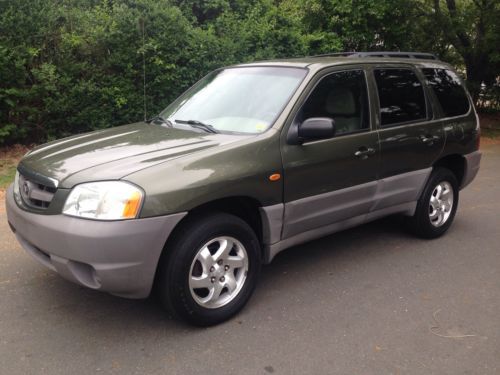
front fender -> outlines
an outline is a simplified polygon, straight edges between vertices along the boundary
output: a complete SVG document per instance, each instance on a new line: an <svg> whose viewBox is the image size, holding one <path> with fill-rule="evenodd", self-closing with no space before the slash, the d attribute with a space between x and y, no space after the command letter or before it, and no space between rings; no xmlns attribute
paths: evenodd
<svg viewBox="0 0 500 375"><path fill-rule="evenodd" d="M241 141L228 145L199 152L166 162L137 172L123 178L142 187L146 193L146 197L140 217L148 217L188 211L200 205L219 199L231 197L249 197L255 199L263 206L273 205L282 202L283 182L282 178L277 181L269 181L269 175L276 173L282 174L282 168L278 133L272 129L263 135L246 138Z"/></svg>

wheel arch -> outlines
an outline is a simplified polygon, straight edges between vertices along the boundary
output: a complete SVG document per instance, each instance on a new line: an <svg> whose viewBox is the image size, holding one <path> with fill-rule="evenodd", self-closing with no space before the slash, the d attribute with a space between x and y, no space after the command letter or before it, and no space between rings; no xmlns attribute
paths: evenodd
<svg viewBox="0 0 500 375"><path fill-rule="evenodd" d="M207 213L210 212L221 212L231 214L240 218L248 224L254 231L260 242L262 242L263 234L263 222L260 213L261 204L257 199L246 196L235 196L231 197L223 198L207 202L196 207L190 210L186 216L179 224L188 219L194 215Z"/></svg>
<svg viewBox="0 0 500 375"><path fill-rule="evenodd" d="M466 161L463 155L457 154L452 154L439 158L433 165L434 168L439 167L443 167L448 169L454 174L457 179L458 185L462 187L466 170Z"/></svg>
<svg viewBox="0 0 500 375"><path fill-rule="evenodd" d="M191 209L176 225L170 234L166 241L157 266L155 278L155 284L158 277L158 270L163 258L168 257L170 252L168 251L169 245L173 242L180 231L182 231L183 227L189 223L195 215L203 215L212 212L221 212L231 214L240 218L248 224L254 231L261 245L261 252L262 260L267 259L265 254L266 248L263 244L264 237L267 229L265 227L266 223L262 216L261 211L262 205L257 199L246 196L234 196L226 198L218 199L201 204Z"/></svg>

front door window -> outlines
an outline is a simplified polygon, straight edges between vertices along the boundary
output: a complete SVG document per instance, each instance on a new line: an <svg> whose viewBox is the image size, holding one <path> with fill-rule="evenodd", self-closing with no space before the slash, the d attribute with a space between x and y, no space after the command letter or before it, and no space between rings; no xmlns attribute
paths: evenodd
<svg viewBox="0 0 500 375"><path fill-rule="evenodd" d="M367 91L365 76L363 70L353 70L351 71L337 72L329 75L322 79L309 96L299 114L300 122L313 117L326 117L334 119L336 130L336 135L341 135L363 131L369 129L369 115Z"/></svg>

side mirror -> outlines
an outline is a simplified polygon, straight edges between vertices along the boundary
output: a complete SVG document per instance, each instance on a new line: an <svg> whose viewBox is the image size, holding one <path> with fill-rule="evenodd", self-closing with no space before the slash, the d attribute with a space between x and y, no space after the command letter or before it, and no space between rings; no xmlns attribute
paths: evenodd
<svg viewBox="0 0 500 375"><path fill-rule="evenodd" d="M301 143L308 140L314 140L332 138L335 134L335 123L333 119L325 117L316 117L307 119L299 125L298 124L297 135Z"/></svg>

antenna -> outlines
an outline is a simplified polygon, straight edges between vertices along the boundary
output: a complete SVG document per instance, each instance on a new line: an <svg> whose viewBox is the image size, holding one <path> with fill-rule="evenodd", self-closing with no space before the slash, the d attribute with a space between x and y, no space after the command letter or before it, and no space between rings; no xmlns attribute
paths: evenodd
<svg viewBox="0 0 500 375"><path fill-rule="evenodd" d="M143 62L142 60L143 66L143 95L144 115L144 121L147 121L147 113L146 92L146 72L145 51L145 22L142 16L139 20L139 24L142 34L142 56Z"/></svg>

